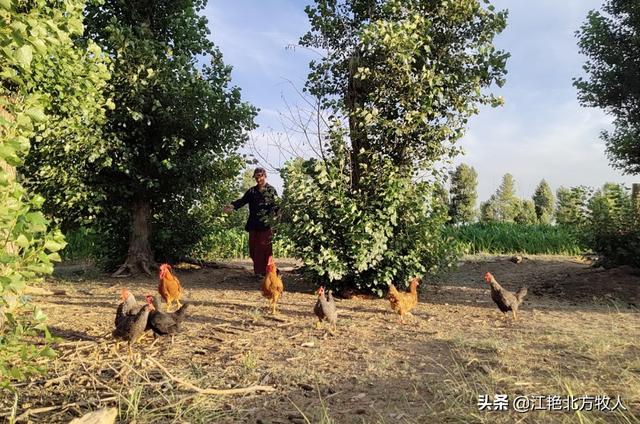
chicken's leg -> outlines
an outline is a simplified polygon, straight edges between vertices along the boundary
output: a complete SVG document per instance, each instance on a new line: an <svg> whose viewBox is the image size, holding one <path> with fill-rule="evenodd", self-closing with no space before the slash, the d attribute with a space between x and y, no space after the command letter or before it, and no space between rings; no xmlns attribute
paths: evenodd
<svg viewBox="0 0 640 424"><path fill-rule="evenodd" d="M516 309L512 309L512 313L514 321L515 320L517 320L517 311Z"/></svg>

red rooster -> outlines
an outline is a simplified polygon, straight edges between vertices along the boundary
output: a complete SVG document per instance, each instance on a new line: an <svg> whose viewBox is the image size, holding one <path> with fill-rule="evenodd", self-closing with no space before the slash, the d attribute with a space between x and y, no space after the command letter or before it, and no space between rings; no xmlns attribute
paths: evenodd
<svg viewBox="0 0 640 424"><path fill-rule="evenodd" d="M180 299L183 291L179 280L172 272L172 267L168 264L160 264L158 292L161 296L167 305L166 310L169 311L174 300L177 304L177 310L181 307Z"/></svg>

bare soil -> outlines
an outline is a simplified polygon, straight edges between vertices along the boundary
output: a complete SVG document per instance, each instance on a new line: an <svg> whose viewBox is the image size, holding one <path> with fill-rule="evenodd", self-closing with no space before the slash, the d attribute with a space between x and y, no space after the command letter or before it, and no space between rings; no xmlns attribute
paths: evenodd
<svg viewBox="0 0 640 424"><path fill-rule="evenodd" d="M640 271L632 268L596 269L580 258L539 256L527 257L518 265L504 257L468 257L449 275L422 282L419 305L403 326L385 299L338 299L339 321L335 334L326 327L315 329L315 288L294 270L282 273L286 291L273 318L259 292L259 283L247 269L178 268L177 273L186 291L183 300L191 303L190 315L181 334L154 342L150 335L134 348L135 356L127 357L126 347L115 353L110 337L120 288L126 286L141 300L146 293L156 293L157 281L148 278L115 279L95 274L81 265L61 266L46 287L57 295L35 297L35 302L46 312L51 333L61 339L55 344L60 357L49 364L49 374L18 387L17 398L0 399L0 416L8 417L15 400L14 415L33 422L64 422L101 406L117 406L120 422L229 422L284 423L327 422L345 423L378 422L640 422ZM533 396L606 395L621 398L626 410L552 412L541 410L525 413L479 411L479 395ZM524 284L530 288L517 322L503 316L492 302L482 276L489 270L506 289L515 290ZM179 379L202 388L227 388L266 385L276 389L272 393L223 396L200 394L173 379L148 360L153 357ZM294 269L295 262L279 261L281 268Z"/></svg>

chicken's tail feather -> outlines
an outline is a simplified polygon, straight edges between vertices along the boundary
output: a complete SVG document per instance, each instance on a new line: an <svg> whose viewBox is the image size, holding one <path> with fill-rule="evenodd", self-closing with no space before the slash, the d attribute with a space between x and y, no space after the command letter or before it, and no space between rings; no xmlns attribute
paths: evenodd
<svg viewBox="0 0 640 424"><path fill-rule="evenodd" d="M181 320L185 318L184 317L186 313L186 311L189 305L189 303L183 303L181 307L175 312L176 316L177 317Z"/></svg>

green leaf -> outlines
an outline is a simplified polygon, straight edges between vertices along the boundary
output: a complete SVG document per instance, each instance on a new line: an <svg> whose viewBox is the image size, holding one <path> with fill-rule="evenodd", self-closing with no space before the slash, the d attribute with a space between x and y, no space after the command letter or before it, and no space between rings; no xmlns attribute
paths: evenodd
<svg viewBox="0 0 640 424"><path fill-rule="evenodd" d="M0 7L8 11L10 11L12 6L12 1L10 0L0 0Z"/></svg>
<svg viewBox="0 0 640 424"><path fill-rule="evenodd" d="M38 122L42 122L46 120L47 116L42 108L33 108L25 111L26 114L35 121Z"/></svg>
<svg viewBox="0 0 640 424"><path fill-rule="evenodd" d="M64 248L64 244L55 242L56 241L51 240L47 240L44 245L45 249L51 252L56 252Z"/></svg>
<svg viewBox="0 0 640 424"><path fill-rule="evenodd" d="M27 238L24 234L20 234L15 241L15 245L16 243L19 247L24 248L28 247L30 244L29 240Z"/></svg>
<svg viewBox="0 0 640 424"><path fill-rule="evenodd" d="M22 66L26 67L30 67L30 65L32 61L33 56L32 54L32 50L31 46L27 45L23 45L23 46L19 48L16 52L16 59Z"/></svg>

